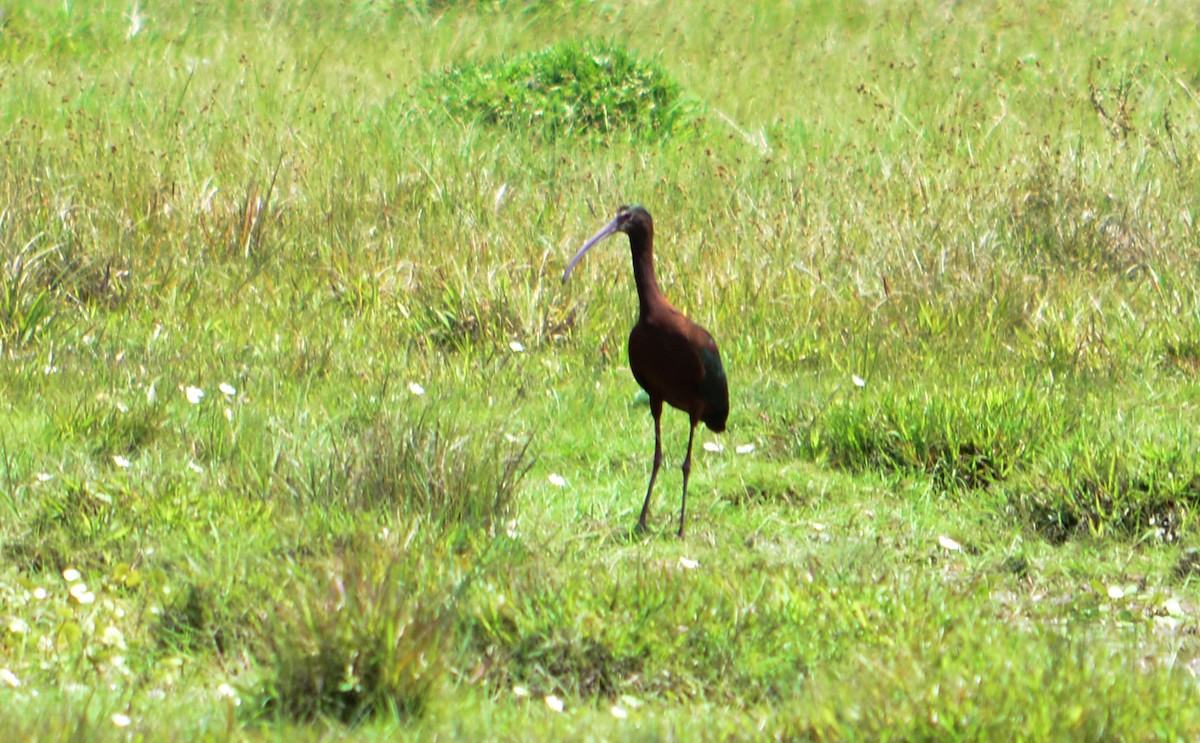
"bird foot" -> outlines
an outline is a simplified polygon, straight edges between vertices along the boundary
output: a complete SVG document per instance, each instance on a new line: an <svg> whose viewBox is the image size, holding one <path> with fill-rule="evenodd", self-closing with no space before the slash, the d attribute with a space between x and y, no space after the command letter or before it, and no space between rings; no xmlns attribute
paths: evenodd
<svg viewBox="0 0 1200 743"><path fill-rule="evenodd" d="M643 525L639 525L628 528L614 531L614 537L619 541L632 544L635 543L643 542L649 534L649 530Z"/></svg>

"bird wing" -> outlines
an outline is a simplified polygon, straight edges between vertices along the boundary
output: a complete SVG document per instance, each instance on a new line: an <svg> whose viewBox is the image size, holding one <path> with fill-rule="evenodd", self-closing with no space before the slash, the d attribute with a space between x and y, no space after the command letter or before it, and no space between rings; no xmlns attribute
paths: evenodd
<svg viewBox="0 0 1200 743"><path fill-rule="evenodd" d="M729 411L729 398L727 378L717 346L710 336L708 345L701 347L700 358L705 372L698 389L699 397L704 401L705 409L701 418L708 428L718 433L724 431Z"/></svg>
<svg viewBox="0 0 1200 743"><path fill-rule="evenodd" d="M680 409L686 410L704 375L704 369L695 350L688 344L685 336L671 329L648 323L639 323L629 334L629 358L631 369L637 382L653 397L657 397Z"/></svg>
<svg viewBox="0 0 1200 743"><path fill-rule="evenodd" d="M706 330L675 311L660 317L648 318L638 323L631 332L629 340L629 358L634 377L651 397L663 400L673 407L702 418L714 430L722 429L728 408L727 382L715 343ZM721 424L714 425L718 412Z"/></svg>

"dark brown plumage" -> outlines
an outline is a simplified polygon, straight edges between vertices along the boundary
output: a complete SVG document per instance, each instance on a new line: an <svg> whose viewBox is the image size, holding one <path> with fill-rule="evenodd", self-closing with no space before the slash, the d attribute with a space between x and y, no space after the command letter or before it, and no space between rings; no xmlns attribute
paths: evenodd
<svg viewBox="0 0 1200 743"><path fill-rule="evenodd" d="M690 419L690 430L686 455L682 465L683 487L678 535L684 536L687 491L695 427L701 422L714 432L724 432L729 410L727 381L717 346L710 334L670 305L658 287L653 266L653 221L648 211L639 205L621 207L613 221L585 243L567 266L563 276L564 283L574 267L591 247L612 234L623 232L629 236L635 282L639 299L638 319L629 336L628 350L630 366L635 379L648 395L655 428L655 451L651 475L638 525L638 530L645 530L653 488L662 459L661 434L661 416L664 402L687 413Z"/></svg>

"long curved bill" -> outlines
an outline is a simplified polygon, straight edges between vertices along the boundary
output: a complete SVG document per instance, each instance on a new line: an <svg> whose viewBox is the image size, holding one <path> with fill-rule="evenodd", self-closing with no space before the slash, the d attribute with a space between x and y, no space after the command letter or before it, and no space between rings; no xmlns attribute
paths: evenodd
<svg viewBox="0 0 1200 743"><path fill-rule="evenodd" d="M588 251L596 244L602 240L618 231L618 220L616 218L587 241L579 250L567 265L562 278L562 282L565 283L574 268Z"/></svg>

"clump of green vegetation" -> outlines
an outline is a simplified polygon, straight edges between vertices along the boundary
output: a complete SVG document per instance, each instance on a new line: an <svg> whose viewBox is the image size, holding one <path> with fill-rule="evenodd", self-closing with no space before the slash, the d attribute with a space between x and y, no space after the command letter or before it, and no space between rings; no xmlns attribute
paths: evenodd
<svg viewBox="0 0 1200 743"><path fill-rule="evenodd" d="M215 606L219 603L211 588L194 583L188 583L184 589L170 592L170 599L163 608L158 618L157 635L159 642L165 645L190 650L214 648L221 652L225 644L224 630L217 619Z"/></svg>
<svg viewBox="0 0 1200 743"><path fill-rule="evenodd" d="M1164 368L1177 371L1189 377L1194 377L1200 373L1200 341L1191 337L1177 339L1164 343L1161 358L1161 364Z"/></svg>
<svg viewBox="0 0 1200 743"><path fill-rule="evenodd" d="M437 598L419 579L430 578L419 569L422 557L387 554L401 545L370 544L337 560L315 584L300 581L294 601L287 602L264 630L270 669L261 698L262 710L270 715L304 722L326 717L353 724L385 712L404 717L420 715L443 671L439 651L454 594Z"/></svg>
<svg viewBox="0 0 1200 743"><path fill-rule="evenodd" d="M116 455L132 455L153 444L162 431L163 425L161 408L157 405L136 403L132 406L119 406L110 400L83 400L70 409L59 411L56 420L58 435L65 441L79 440L88 442L95 457L105 461Z"/></svg>
<svg viewBox="0 0 1200 743"><path fill-rule="evenodd" d="M52 323L65 306L107 309L118 309L128 296L129 272L120 259L112 255L92 255L85 249L74 250L65 244L74 238L68 234L61 244L46 246L42 235L19 246L6 241L7 235L0 237L0 348L19 348L31 342ZM6 219L0 214L0 228L5 225Z"/></svg>
<svg viewBox="0 0 1200 743"><path fill-rule="evenodd" d="M535 694L555 693L610 698L635 686L629 682L641 675L649 653L646 647L637 647L620 627L593 627L577 621L575 616L589 616L594 598L565 594L561 586L544 575L524 571L524 575L505 575L507 583L501 591L496 582L489 582L481 594L483 601L472 620L481 653L496 664L491 680L502 686L514 683L525 685ZM598 595L605 595L611 588L602 582L592 587Z"/></svg>
<svg viewBox="0 0 1200 743"><path fill-rule="evenodd" d="M68 565L81 567L108 563L121 550L118 544L127 532L127 522L134 520L130 515L130 501L134 499L121 485L109 482L99 482L63 477L26 490L25 494L30 506L22 515L25 528L7 540L2 552L7 559L35 570L59 571Z"/></svg>
<svg viewBox="0 0 1200 743"><path fill-rule="evenodd" d="M1032 456L1041 443L1052 411L1047 399L1026 391L1013 394L990 391L959 392L943 389L935 394L885 395L879 398L859 397L839 401L813 421L799 446L810 456L824 458L833 466L852 471L875 471L931 475L943 488L980 488L1005 479Z"/></svg>
<svg viewBox="0 0 1200 743"><path fill-rule="evenodd" d="M880 659L855 658L813 681L797 711L784 713L774 736L783 739L837 739L847 728L877 740L933 740L1031 738L1087 740L1136 737L1146 729L1168 738L1187 737L1197 724L1196 713L1187 709L1189 694L1179 683L1178 674L1153 675L1130 669L1135 662L1128 650L1097 647L1092 640L1040 629L1024 634L983 627L975 617L960 617L937 641L905 638ZM1128 697L1146 698L1147 704L1121 715L1092 700ZM1179 705L1180 714L1163 713ZM1049 700L1040 705L1030 700Z"/></svg>
<svg viewBox="0 0 1200 743"><path fill-rule="evenodd" d="M1028 481L1014 488L1013 501L1035 530L1052 543L1061 543L1077 534L1147 536L1169 542L1175 541L1184 533L1200 500L1200 473L1195 464L1195 453L1185 444L1163 449L1144 448L1121 440L1097 443L1083 439L1057 450L1048 462L1031 472Z"/></svg>
<svg viewBox="0 0 1200 743"><path fill-rule="evenodd" d="M51 294L42 278L51 250L34 248L34 242L29 242L24 247L6 246L6 258L0 271L0 348L19 347L31 341L38 332L50 324L54 316Z"/></svg>
<svg viewBox="0 0 1200 743"><path fill-rule="evenodd" d="M632 139L646 140L687 134L695 128L695 106L685 99L678 84L658 65L637 59L619 46L606 42L590 41L581 44L570 42L509 60L493 60L475 64L461 64L425 81L422 93L442 106L452 117L478 119L490 125L549 136L626 133Z"/></svg>
<svg viewBox="0 0 1200 743"><path fill-rule="evenodd" d="M418 10L424 10L431 13L440 13L456 9L471 10L485 9L502 10L515 13L520 12L534 12L544 9L568 7L573 5L580 6L585 4L590 0L523 0L516 2L509 0L408 0L407 4L412 8Z"/></svg>
<svg viewBox="0 0 1200 743"><path fill-rule="evenodd" d="M1011 196L1011 212L1004 227L1013 243L1014 253L1021 256L1034 272L1053 271L1065 267L1097 273L1123 273L1129 271L1145 259L1147 251L1144 238L1126 210L1110 196L1095 196L1074 172L1063 172L1074 164L1070 162L1058 163L1042 160Z"/></svg>
<svg viewBox="0 0 1200 743"><path fill-rule="evenodd" d="M327 505L335 502L355 511L369 510L379 513L393 513L408 517L426 517L451 533L459 529L490 529L510 512L521 482L531 465L527 440L522 446L470 433L422 414L410 418L382 413L368 423L350 423L345 440L329 453L323 465L311 465L291 478L291 488L303 498Z"/></svg>

